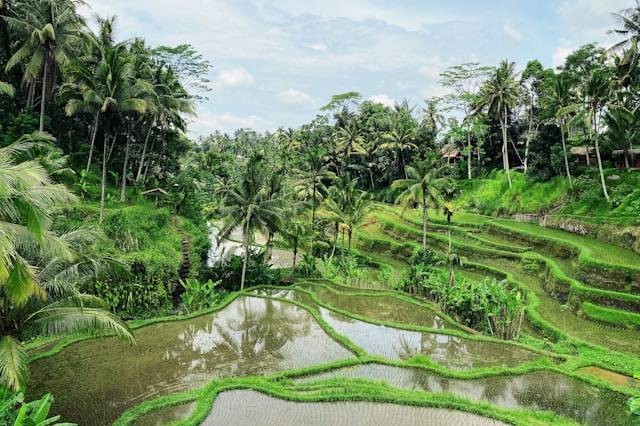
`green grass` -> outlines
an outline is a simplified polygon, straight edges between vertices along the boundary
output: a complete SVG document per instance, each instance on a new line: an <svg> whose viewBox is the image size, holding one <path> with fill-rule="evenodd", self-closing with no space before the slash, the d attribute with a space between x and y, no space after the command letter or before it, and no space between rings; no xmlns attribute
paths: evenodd
<svg viewBox="0 0 640 426"><path fill-rule="evenodd" d="M554 229L541 227L535 224L519 222L508 220L493 220L491 224L515 233L523 234L532 239L549 241L562 246L570 248L580 253L580 262L589 265L593 265L603 267L610 270L620 269L632 273L640 273L640 255L632 251L625 248L580 235Z"/></svg>
<svg viewBox="0 0 640 426"><path fill-rule="evenodd" d="M598 321L615 325L623 325L630 328L634 328L640 330L640 314L613 309L595 305L591 303L586 302L581 304L581 309L587 318Z"/></svg>

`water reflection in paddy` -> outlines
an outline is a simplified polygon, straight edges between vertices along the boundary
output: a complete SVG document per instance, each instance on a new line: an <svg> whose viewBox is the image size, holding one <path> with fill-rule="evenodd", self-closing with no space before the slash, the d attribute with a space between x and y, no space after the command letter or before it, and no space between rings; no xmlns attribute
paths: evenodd
<svg viewBox="0 0 640 426"><path fill-rule="evenodd" d="M202 425L211 426L247 425L258 426L324 426L329 425L374 426L402 425L409 426L428 425L435 426L456 424L468 426L502 425L504 423L469 413L445 409L365 402L338 402L304 403L284 401L252 391L230 391L222 393L215 401L211 413ZM238 401L242 401L242 409L238 409Z"/></svg>
<svg viewBox="0 0 640 426"><path fill-rule="evenodd" d="M344 335L357 345L361 347L370 354L382 356L391 359L406 359L420 353L425 355L442 365L452 369L467 369L491 366L502 367L512 367L537 357L536 353L515 346L498 343L471 340L455 336L433 333L424 333L404 330L372 324L355 320L321 307L319 309L322 316L337 332Z"/></svg>
<svg viewBox="0 0 640 426"><path fill-rule="evenodd" d="M412 324L430 328L440 329L446 327L446 322L433 311L427 308L419 306L415 304L407 302L395 297L386 295L374 296L364 296L354 295L347 293L338 293L321 286L316 286L310 289L316 293L317 297L322 301L334 307L347 311L351 313L379 320L400 323Z"/></svg>
<svg viewBox="0 0 640 426"><path fill-rule="evenodd" d="M32 364L32 383L29 393L36 395L51 391L55 396L54 412L62 415L64 420L84 425L110 424L126 409L154 396L198 387L216 377L240 376L257 374L324 363L352 356L349 352L325 334L308 312L294 305L272 300L248 297L238 299L222 311L185 321L156 324L135 331L136 345L132 346L112 338L81 342L71 346L55 357L40 360Z"/></svg>
<svg viewBox="0 0 640 426"><path fill-rule="evenodd" d="M540 410L549 410L574 419L582 423L594 425L623 425L629 422L626 406L627 397L621 394L601 389L578 380L556 373L543 371L517 376L501 376L470 380L464 380L442 377L421 369L413 368L400 368L373 364L342 369L302 379L300 383L337 377L360 378L383 381L394 387L431 392L447 392L468 399L478 401L488 401L496 405L508 408L528 408Z"/></svg>

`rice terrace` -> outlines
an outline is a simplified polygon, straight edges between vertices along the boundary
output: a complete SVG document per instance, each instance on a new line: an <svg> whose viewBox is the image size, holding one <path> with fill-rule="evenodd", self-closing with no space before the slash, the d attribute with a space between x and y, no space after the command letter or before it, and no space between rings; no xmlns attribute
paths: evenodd
<svg viewBox="0 0 640 426"><path fill-rule="evenodd" d="M0 424L14 426L82 425L256 425L640 425L640 2L630 0L453 1L443 3L404 1L169 0L0 0Z"/></svg>

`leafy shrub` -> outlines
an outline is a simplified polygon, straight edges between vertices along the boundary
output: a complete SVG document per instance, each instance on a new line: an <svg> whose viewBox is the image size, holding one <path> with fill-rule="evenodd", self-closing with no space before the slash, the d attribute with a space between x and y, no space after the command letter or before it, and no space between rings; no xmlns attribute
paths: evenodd
<svg viewBox="0 0 640 426"><path fill-rule="evenodd" d="M203 277L216 281L220 281L223 289L227 291L234 291L239 290L244 257L240 256L232 256L228 259L224 259L211 268L204 269L202 273ZM245 286L249 287L257 285L276 285L280 280L280 271L276 269L272 269L270 264L266 260L266 254L261 251L250 251L245 280Z"/></svg>
<svg viewBox="0 0 640 426"><path fill-rule="evenodd" d="M184 308L189 312L204 310L212 307L219 303L221 299L221 295L216 288L220 285L220 281L212 282L214 281L209 280L203 283L196 279L187 279L184 281L180 281L183 290L181 298Z"/></svg>
<svg viewBox="0 0 640 426"><path fill-rule="evenodd" d="M297 276L307 278L315 277L319 275L317 258L308 254L304 254L300 262L296 266L294 273Z"/></svg>
<svg viewBox="0 0 640 426"><path fill-rule="evenodd" d="M58 423L60 416L49 417L50 408L53 402L53 398L51 394L46 394L42 398L30 402L26 402L24 394L20 392L13 393L3 388L0 388L0 424L11 426L55 426L72 425L69 423Z"/></svg>

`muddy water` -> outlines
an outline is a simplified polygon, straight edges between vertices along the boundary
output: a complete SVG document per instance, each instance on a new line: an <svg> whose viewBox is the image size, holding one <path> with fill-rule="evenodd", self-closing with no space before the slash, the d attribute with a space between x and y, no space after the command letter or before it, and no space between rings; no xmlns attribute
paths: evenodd
<svg viewBox="0 0 640 426"><path fill-rule="evenodd" d="M239 299L220 312L199 317L191 320L157 324L135 331L136 345L132 346L112 338L81 342L69 347L56 356L35 362L31 365L32 377L31 396L52 392L55 397L54 412L62 415L64 420L84 425L110 424L126 409L156 396L198 387L216 377L243 376L314 365L350 357L351 353L327 336L308 312L294 305L271 300L247 297Z"/></svg>
<svg viewBox="0 0 640 426"><path fill-rule="evenodd" d="M332 306L349 312L358 315L379 320L400 323L412 324L431 328L440 329L445 327L447 323L433 311L427 308L416 305L391 296L365 296L351 295L347 293L333 291L321 286L314 286L311 290L315 292L318 298L322 301Z"/></svg>
<svg viewBox="0 0 640 426"><path fill-rule="evenodd" d="M608 370L597 367L591 366L578 369L577 371L584 374L599 378L614 385L621 386L626 386L631 387L640 388L640 380L624 375Z"/></svg>
<svg viewBox="0 0 640 426"><path fill-rule="evenodd" d="M502 425L503 423L476 415L453 410L366 402L345 402L301 403L280 400L252 391L230 391L222 393L215 401L211 413L202 425L211 426L247 425L258 426L324 426L328 425L373 426L403 425L408 426L429 425L433 426L458 424L471 426ZM242 401L242 409L238 409L238 401Z"/></svg>
<svg viewBox="0 0 640 426"><path fill-rule="evenodd" d="M391 386L413 390L423 390L429 392L445 392L476 401L486 401L505 408L521 408L553 411L558 414L572 418L581 423L592 425L623 425L629 422L626 406L627 396L598 388L576 379L552 372L536 372L518 376L502 376L471 380L463 380L442 377L421 369L400 368L373 364L343 369L303 379L299 382L305 382L338 377L363 378L385 382Z"/></svg>
<svg viewBox="0 0 640 426"><path fill-rule="evenodd" d="M533 359L539 356L533 352L514 346L499 343L476 341L449 335L433 333L423 333L376 325L355 320L328 310L324 308L319 308L322 317L339 333L344 335L357 345L363 348L367 353L384 357L390 359L406 359L418 354L424 354L436 362L448 368L460 370L492 366L499 367L512 367Z"/></svg>

